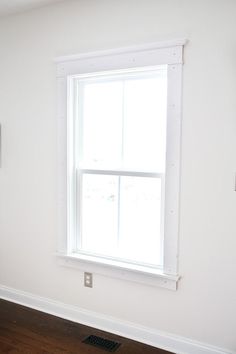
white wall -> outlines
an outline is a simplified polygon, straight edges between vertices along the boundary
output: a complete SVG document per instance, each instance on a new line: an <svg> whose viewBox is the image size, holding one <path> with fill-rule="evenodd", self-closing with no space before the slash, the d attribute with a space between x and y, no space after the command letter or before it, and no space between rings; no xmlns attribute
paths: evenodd
<svg viewBox="0 0 236 354"><path fill-rule="evenodd" d="M236 166L236 2L231 0L79 0L63 3L0 20L0 119L2 126L2 166L0 173L0 284L46 297L154 328L233 350L236 350L236 193L233 189ZM58 56L149 42L186 36L190 40L185 50L183 114L182 171L180 240L180 273L182 277L177 293L159 288L145 286L95 275L93 289L83 288L83 274L77 270L68 269L58 266L54 254L56 247L56 88L54 57Z"/></svg>

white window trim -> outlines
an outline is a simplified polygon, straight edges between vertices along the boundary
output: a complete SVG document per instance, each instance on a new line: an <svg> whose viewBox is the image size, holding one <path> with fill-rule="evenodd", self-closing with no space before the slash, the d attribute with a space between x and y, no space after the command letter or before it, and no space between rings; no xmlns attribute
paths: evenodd
<svg viewBox="0 0 236 354"><path fill-rule="evenodd" d="M181 141L181 123L183 45L187 40L179 39L180 40L153 43L142 46L129 47L57 58L57 92L58 104L57 108L58 124L58 247L57 254L61 264L97 273L152 285L156 285L176 290L179 278L178 271L178 247L179 213L180 165ZM71 215L70 209L73 202L73 193L71 189L75 179L75 174L73 170L73 162L71 156L71 147L67 137L71 128L70 123L67 119L69 105L67 101L68 95L68 77L74 75L135 67L154 66L168 64L168 82L171 81L168 90L167 125L167 140L165 209L164 266L162 270L149 268L138 265L133 265L116 260L93 256L74 254L71 247L70 230L72 223L69 219Z"/></svg>

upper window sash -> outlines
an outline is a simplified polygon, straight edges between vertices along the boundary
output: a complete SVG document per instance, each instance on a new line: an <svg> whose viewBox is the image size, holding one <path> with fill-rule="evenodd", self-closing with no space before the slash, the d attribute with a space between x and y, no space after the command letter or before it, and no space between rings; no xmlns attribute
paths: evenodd
<svg viewBox="0 0 236 354"><path fill-rule="evenodd" d="M166 120L158 117L164 117L166 112L167 84L167 65L144 67L132 69L108 71L68 76L68 83L73 99L71 111L74 116L74 123L76 151L76 168L82 168L112 170L143 170L160 173L164 171L164 160L165 138L157 133L166 129ZM142 120L136 108L132 91L135 88L139 98L139 107L143 113ZM94 135L95 130L100 138L100 143ZM142 135L145 126L154 128L146 128L146 135ZM150 145L145 139L149 135ZM145 95L149 88L151 94ZM91 99L94 100L95 106L91 103ZM104 145L100 144L104 138ZM110 131L110 136L105 132ZM111 147L104 150L105 146ZM155 98L152 92L156 92ZM95 146L91 148L95 140ZM146 115L146 123L144 111Z"/></svg>

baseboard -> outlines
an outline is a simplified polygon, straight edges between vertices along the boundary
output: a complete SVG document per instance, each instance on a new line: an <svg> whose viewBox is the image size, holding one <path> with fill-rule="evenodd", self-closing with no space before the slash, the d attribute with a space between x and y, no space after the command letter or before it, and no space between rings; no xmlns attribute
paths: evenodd
<svg viewBox="0 0 236 354"><path fill-rule="evenodd" d="M151 328L143 327L134 323L122 321L122 320L100 314L52 300L4 286L0 286L0 298L32 308L41 311L69 320L106 331L134 340L179 354L236 354L236 352L234 352L219 348L178 336L156 330Z"/></svg>

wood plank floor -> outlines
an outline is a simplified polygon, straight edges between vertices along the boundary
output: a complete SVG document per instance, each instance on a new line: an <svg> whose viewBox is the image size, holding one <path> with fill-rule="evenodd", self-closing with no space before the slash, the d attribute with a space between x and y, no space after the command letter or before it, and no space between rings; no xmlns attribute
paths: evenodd
<svg viewBox="0 0 236 354"><path fill-rule="evenodd" d="M172 354L166 351L145 345L128 339L72 322L34 310L4 300L0 300L0 354L6 353L38 354L104 354L109 353L102 349L91 346L82 342L87 336L92 335L100 336L107 339L119 342L121 345L114 353L121 354Z"/></svg>

